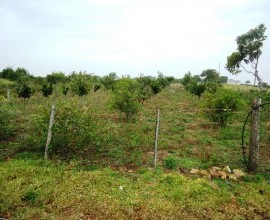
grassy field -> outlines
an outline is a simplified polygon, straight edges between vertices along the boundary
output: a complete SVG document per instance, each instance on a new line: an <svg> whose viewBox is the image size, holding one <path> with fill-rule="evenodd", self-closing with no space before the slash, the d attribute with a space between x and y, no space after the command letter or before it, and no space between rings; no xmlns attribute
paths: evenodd
<svg viewBox="0 0 270 220"><path fill-rule="evenodd" d="M262 127L261 154L261 165L259 174L247 175L239 182L217 179L210 180L191 176L188 171L192 168L206 169L212 166L239 168L244 169L241 151L241 131L246 115L251 110L248 104L244 105L240 111L234 113L226 128L222 128L205 118L201 106L202 101L188 93L179 84L173 84L145 102L135 121L131 123L126 123L124 117L110 109L109 104L110 93L102 91L92 92L81 100L70 95L66 97L56 94L49 98L45 98L38 94L26 102L15 99L1 102L1 119L2 126L0 146L0 189L0 217L11 219L175 219L270 219L270 195L269 152L269 123L265 122ZM56 121L53 132L53 144L58 147L51 150L50 161L44 161L43 156L46 139L50 108L53 103L56 104ZM158 148L158 168L153 170L153 155L156 108L160 108L160 126Z"/></svg>

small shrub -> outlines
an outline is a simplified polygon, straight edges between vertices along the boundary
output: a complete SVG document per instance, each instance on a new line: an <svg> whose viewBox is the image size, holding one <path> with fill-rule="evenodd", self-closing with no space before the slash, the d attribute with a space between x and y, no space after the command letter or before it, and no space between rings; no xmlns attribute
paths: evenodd
<svg viewBox="0 0 270 220"><path fill-rule="evenodd" d="M89 76L86 74L81 72L78 74L73 74L71 77L71 90L74 94L79 96L81 98L83 96L88 94L91 88L91 84Z"/></svg>
<svg viewBox="0 0 270 220"><path fill-rule="evenodd" d="M52 95L53 91L53 88L52 83L45 83L47 84L43 84L42 87L42 93L44 97L50 97L48 96Z"/></svg>
<svg viewBox="0 0 270 220"><path fill-rule="evenodd" d="M240 108L243 102L237 93L237 92L229 90L221 89L223 90L219 90L216 94L211 93L207 93L204 98L204 102L202 106L205 110L205 114L207 118L209 118L212 122L216 122L217 123L222 127L226 127L227 126L228 120L232 115L232 113Z"/></svg>
<svg viewBox="0 0 270 220"><path fill-rule="evenodd" d="M23 82L19 82L16 87L17 87L17 92L19 97L21 98L28 99L32 96L33 92L33 90L29 84L29 82L25 81L21 81Z"/></svg>
<svg viewBox="0 0 270 220"><path fill-rule="evenodd" d="M26 192L21 198L22 201L28 203L28 204L32 204L35 203L36 200L38 195L36 194L37 193L31 190L30 190Z"/></svg>
<svg viewBox="0 0 270 220"><path fill-rule="evenodd" d="M178 160L172 156L167 157L164 161L164 166L169 169L175 169L178 165Z"/></svg>
<svg viewBox="0 0 270 220"><path fill-rule="evenodd" d="M113 95L111 99L111 106L112 108L121 112L125 114L126 121L129 122L132 117L138 113L141 105L139 101L140 95L139 86L138 82L129 78L123 78L119 80L118 80L114 90Z"/></svg>

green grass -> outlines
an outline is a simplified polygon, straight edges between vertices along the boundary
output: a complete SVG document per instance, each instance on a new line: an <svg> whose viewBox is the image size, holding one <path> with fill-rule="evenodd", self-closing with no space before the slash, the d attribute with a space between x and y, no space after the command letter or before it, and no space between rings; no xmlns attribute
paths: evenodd
<svg viewBox="0 0 270 220"><path fill-rule="evenodd" d="M91 93L81 99L70 94L66 98L58 93L46 99L37 93L25 103L21 100L12 98L1 102L0 109L2 126L0 144L0 216L12 219L174 219L245 219L247 215L252 219L268 219L270 214L270 197L269 173L265 172L247 176L239 183L221 180L207 180L186 175L182 176L179 170L188 170L192 168L207 168L211 166L223 166L228 165L232 168L243 168L241 149L241 129L246 116L250 109L247 101L244 109L234 114L226 128L219 128L215 123L209 122L204 116L199 104L203 101L185 91L180 85L174 84L144 102L142 109L133 123L126 123L123 116L111 110L108 103L111 93L100 90ZM50 106L56 103L56 120L53 133L52 143L70 151L67 158L51 149L50 154L51 161L47 162L43 160L44 149L50 112ZM158 151L158 169L152 171L156 109L160 108L160 121ZM262 123L262 163L269 166L267 146L269 145L269 123ZM248 92L246 100L251 96ZM76 121L81 121L81 127ZM267 121L266 114L263 120ZM118 189L122 186L123 190Z"/></svg>
<svg viewBox="0 0 270 220"><path fill-rule="evenodd" d="M0 172L1 172L0 181L1 190L0 216L12 219L85 219L89 218L130 219L200 219L204 218L219 219L241 219L247 215L259 219L269 217L270 209L270 185L264 177L250 181L237 183L218 180L214 181L198 178L194 179L183 176L177 172L165 173L148 170L132 173L124 173L106 168L93 171L77 171L72 163L57 166L51 162L40 160L23 160L16 159L1 163Z"/></svg>

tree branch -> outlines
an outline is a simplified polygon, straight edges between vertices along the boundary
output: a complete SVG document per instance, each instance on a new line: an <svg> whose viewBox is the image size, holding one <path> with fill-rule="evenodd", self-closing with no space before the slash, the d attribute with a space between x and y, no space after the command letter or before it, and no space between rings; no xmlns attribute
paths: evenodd
<svg viewBox="0 0 270 220"><path fill-rule="evenodd" d="M248 73L250 73L255 76L255 74L251 71L247 70L242 64L239 65Z"/></svg>

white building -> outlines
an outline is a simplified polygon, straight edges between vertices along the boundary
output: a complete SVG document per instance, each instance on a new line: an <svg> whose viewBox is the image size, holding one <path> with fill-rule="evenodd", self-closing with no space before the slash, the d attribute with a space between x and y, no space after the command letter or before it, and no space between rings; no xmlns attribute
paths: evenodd
<svg viewBox="0 0 270 220"><path fill-rule="evenodd" d="M241 81L239 80L228 79L227 84L236 85L240 85L241 83Z"/></svg>

